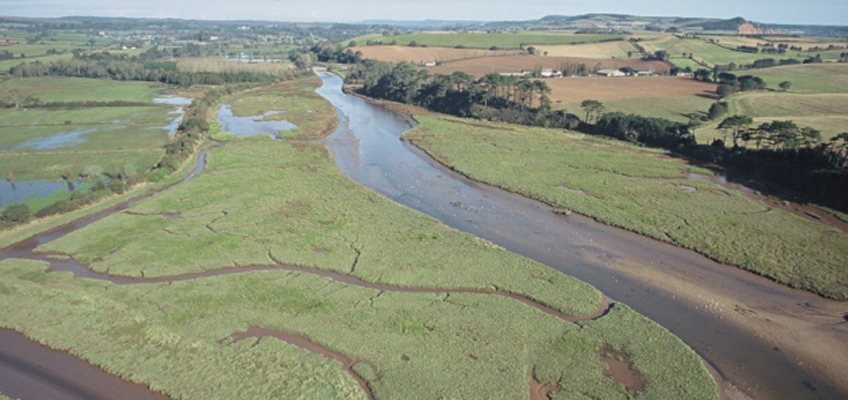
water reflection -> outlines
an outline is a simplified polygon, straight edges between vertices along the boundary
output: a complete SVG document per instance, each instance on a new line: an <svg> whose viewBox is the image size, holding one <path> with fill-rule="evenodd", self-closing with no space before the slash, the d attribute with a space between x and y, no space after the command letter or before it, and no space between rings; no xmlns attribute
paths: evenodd
<svg viewBox="0 0 848 400"><path fill-rule="evenodd" d="M296 125L284 120L265 120L266 117L278 113L278 111L271 111L259 116L255 116L239 117L234 115L230 104L225 104L220 107L218 115L218 121L221 125L221 130L236 136L249 136L265 134L272 138L277 139L280 137L280 131L287 131L295 128Z"/></svg>

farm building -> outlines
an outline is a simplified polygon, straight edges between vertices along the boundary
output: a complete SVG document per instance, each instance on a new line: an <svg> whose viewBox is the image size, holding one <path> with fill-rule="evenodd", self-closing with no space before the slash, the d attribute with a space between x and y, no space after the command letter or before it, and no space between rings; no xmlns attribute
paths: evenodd
<svg viewBox="0 0 848 400"><path fill-rule="evenodd" d="M649 67L641 68L625 67L620 69L620 71L629 76L653 76L657 74L654 69Z"/></svg>
<svg viewBox="0 0 848 400"><path fill-rule="evenodd" d="M546 78L562 77L563 75L561 71L549 69L543 69L541 72L541 77Z"/></svg>
<svg viewBox="0 0 848 400"><path fill-rule="evenodd" d="M610 69L602 69L597 72L597 75L600 76L615 77L626 76L626 74L620 70Z"/></svg>
<svg viewBox="0 0 848 400"><path fill-rule="evenodd" d="M436 61L428 61L424 63L425 68L426 67L435 67L437 65Z"/></svg>

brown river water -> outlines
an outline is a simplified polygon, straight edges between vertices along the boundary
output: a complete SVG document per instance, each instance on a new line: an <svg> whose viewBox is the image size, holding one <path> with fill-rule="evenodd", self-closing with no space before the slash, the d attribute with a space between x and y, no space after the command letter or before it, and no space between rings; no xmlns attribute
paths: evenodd
<svg viewBox="0 0 848 400"><path fill-rule="evenodd" d="M719 264L693 252L659 242L576 215L562 216L544 204L469 180L441 166L422 151L400 140L400 135L411 127L410 119L341 92L341 78L321 73L324 85L317 91L336 106L341 123L335 133L325 141L340 169L352 179L400 203L430 215L459 230L464 230L594 285L611 298L626 304L671 330L699 353L713 370L724 399L848 399L848 337L848 305L789 288L730 266ZM161 399L165 397L112 376L64 352L53 351L11 331L0 331L0 392L23 399ZM206 276L274 269L298 270L282 264L158 279L117 278L93 272L71 260L59 261L31 253L32 249L128 207L131 201L74 221L0 251L0 259L15 257L48 260L52 269L75 271L78 276L109 280L120 285L196 279ZM234 338L286 335L254 329L246 334L233 334ZM604 307L592 316L559 316L574 320L602 315ZM192 175L203 171L205 152ZM318 271L302 270L340 280L346 279ZM370 287L374 285L360 281L346 283ZM114 384L121 396L110 394ZM53 392L34 392L38 387ZM380 290L402 290L387 286ZM403 290L434 291L425 288ZM309 351L328 352L317 348Z"/></svg>

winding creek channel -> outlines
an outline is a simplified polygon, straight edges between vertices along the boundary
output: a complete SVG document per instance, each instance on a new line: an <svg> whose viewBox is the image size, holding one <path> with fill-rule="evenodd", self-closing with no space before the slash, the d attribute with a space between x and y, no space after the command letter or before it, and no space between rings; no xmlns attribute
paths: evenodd
<svg viewBox="0 0 848 400"><path fill-rule="evenodd" d="M579 215L562 216L544 204L469 180L439 165L423 152L399 139L414 124L410 119L342 92L342 80L334 75L319 73L325 84L317 91L337 108L340 125L333 135L324 140L340 169L352 179L404 205L419 210L459 230L469 232L595 285L612 299L623 302L666 327L693 347L715 371L725 399L835 399L848 397L848 385L844 371L848 371L848 305L789 288L730 266L719 264L695 253L601 224ZM141 386L121 380L63 352L57 352L36 344L16 332L0 330L0 392L26 400L45 398L68 399L163 399ZM13 257L47 260L53 270L70 270L82 277L109 280L119 285L184 280L263 269L281 269L318 274L353 285L380 287L339 274L313 271L285 265L231 269L159 279L118 278L95 273L71 260L61 261L31 252L35 247L58 238L126 208L143 196L85 217L0 250L0 260ZM354 361L298 338L253 327L249 332L233 334L233 341L247 337L275 336L341 361L348 371ZM204 151L186 181L204 169ZM577 317L558 315L565 319L587 319L603 314L609 302L592 315ZM380 290L435 291L431 289L385 287Z"/></svg>

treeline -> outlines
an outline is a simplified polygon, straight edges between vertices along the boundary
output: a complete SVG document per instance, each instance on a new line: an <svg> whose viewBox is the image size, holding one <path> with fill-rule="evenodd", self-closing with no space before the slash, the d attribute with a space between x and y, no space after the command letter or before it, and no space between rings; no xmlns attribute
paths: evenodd
<svg viewBox="0 0 848 400"><path fill-rule="evenodd" d="M52 76L91 78L106 78L124 81L138 81L157 82L185 86L200 84L207 85L218 85L238 83L256 83L269 84L277 81L279 77L265 74L242 71L236 72L190 72L177 70L176 63L172 62L135 62L104 60L97 61L76 58L71 60L58 60L49 65L39 62L23 63L10 69L10 75L20 78L28 78ZM292 78L303 72L291 71L291 76L285 76L284 79Z"/></svg>
<svg viewBox="0 0 848 400"><path fill-rule="evenodd" d="M593 128L587 130L593 133L600 134L635 143L639 143L654 147L659 147L677 151L696 144L695 136L690 131L689 125L671 121L666 119L645 117L637 115L620 113L606 113L598 119Z"/></svg>
<svg viewBox="0 0 848 400"><path fill-rule="evenodd" d="M544 82L520 77L491 74L476 79L464 73L430 76L428 72L406 63L392 64L366 60L355 67L347 77L346 83L360 86L358 92L367 96L420 106L446 114L526 125L580 130L586 133L602 135L642 145L663 148L692 159L734 168L806 195L820 203L842 209L848 209L848 135L827 143L821 143L819 132L808 128L799 128L792 122L776 121L748 130L740 129L735 132L734 141L756 144L756 148L735 146L729 149L721 139L711 145L698 145L689 125L668 120L621 113L604 113L600 102L584 101L583 106L587 113L586 122L575 115L552 110L547 95L550 90ZM766 87L761 78L750 76L737 77L728 73L718 73L716 78L730 90L758 90ZM711 119L719 119L727 113L726 103L715 103L710 112ZM593 114L595 123L588 123Z"/></svg>
<svg viewBox="0 0 848 400"><path fill-rule="evenodd" d="M464 72L456 72L450 75L440 75L430 76L427 71L406 63L392 64L369 60L365 60L354 68L347 76L346 83L360 86L359 93L372 97L421 106L445 114L527 125L573 129L579 124L579 118L575 115L551 109L548 96L550 89L545 82L522 77L488 74L477 80Z"/></svg>

